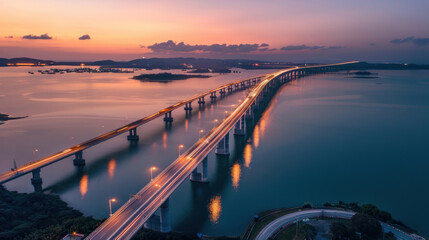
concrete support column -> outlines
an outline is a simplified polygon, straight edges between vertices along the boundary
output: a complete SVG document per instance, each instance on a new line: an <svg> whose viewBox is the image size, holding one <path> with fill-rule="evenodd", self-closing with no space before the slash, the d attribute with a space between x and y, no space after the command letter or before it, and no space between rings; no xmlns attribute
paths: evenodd
<svg viewBox="0 0 429 240"><path fill-rule="evenodd" d="M229 131L225 136L225 141L224 139L225 144L224 153L225 155L229 155L230 154L229 149L229 142L230 140L229 135Z"/></svg>
<svg viewBox="0 0 429 240"><path fill-rule="evenodd" d="M148 229L156 231L160 231L160 216L154 214L145 222L144 227Z"/></svg>
<svg viewBox="0 0 429 240"><path fill-rule="evenodd" d="M38 168L32 171L32 175L31 182L34 188L34 191L37 192L42 192L42 178L40 176L40 168Z"/></svg>
<svg viewBox="0 0 429 240"><path fill-rule="evenodd" d="M192 105L191 107L192 102L188 102L190 103L186 103L185 106L184 111L185 109L186 117L189 117L191 115L192 111Z"/></svg>
<svg viewBox="0 0 429 240"><path fill-rule="evenodd" d="M223 88L222 90L221 88L219 92L221 97L224 97L226 93L226 90Z"/></svg>
<svg viewBox="0 0 429 240"><path fill-rule="evenodd" d="M166 126L167 127L171 127L173 121L172 112L173 111L168 111L170 112L165 113L164 121Z"/></svg>
<svg viewBox="0 0 429 240"><path fill-rule="evenodd" d="M211 102L212 102L216 101L217 96L216 98L216 92L212 92L210 93L211 95L210 94Z"/></svg>
<svg viewBox="0 0 429 240"><path fill-rule="evenodd" d="M137 130L138 129L134 128L130 130L129 131L129 135L127 137L128 140L134 142L140 141L139 140L139 136L137 134Z"/></svg>
<svg viewBox="0 0 429 240"><path fill-rule="evenodd" d="M208 156L207 156L203 159L202 164L202 172L201 181L204 182L208 182Z"/></svg>
<svg viewBox="0 0 429 240"><path fill-rule="evenodd" d="M75 159L73 160L73 164L76 166L81 167L85 166L85 159L83 159L83 152L81 151L77 151L79 152L75 153Z"/></svg>
<svg viewBox="0 0 429 240"><path fill-rule="evenodd" d="M199 167L195 168L192 172L190 176L190 180L193 181L199 181L201 178L201 173L198 172L198 168Z"/></svg>
<svg viewBox="0 0 429 240"><path fill-rule="evenodd" d="M244 122L244 116L236 123L234 131L234 135L244 136L245 135Z"/></svg>
<svg viewBox="0 0 429 240"><path fill-rule="evenodd" d="M218 155L230 155L229 148L229 133L227 133L223 139L218 143L215 153Z"/></svg>
<svg viewBox="0 0 429 240"><path fill-rule="evenodd" d="M253 119L253 109L252 111L253 107L251 107L247 110L246 115L246 119L251 120L249 119Z"/></svg>
<svg viewBox="0 0 429 240"><path fill-rule="evenodd" d="M216 154L223 154L225 145L224 142L224 137L218 144L215 151Z"/></svg>
<svg viewBox="0 0 429 240"><path fill-rule="evenodd" d="M167 198L167 200L161 205L160 212L161 210L160 219L160 231L165 233L166 232L170 232L171 230L170 216L169 205L169 198Z"/></svg>
<svg viewBox="0 0 429 240"><path fill-rule="evenodd" d="M207 182L207 164L208 166L207 159L207 155L203 160L201 165L202 167L201 174L198 170L198 167L193 170L190 176L190 180L194 182L208 183Z"/></svg>
<svg viewBox="0 0 429 240"><path fill-rule="evenodd" d="M200 108L202 108L205 104L204 96L202 97L200 97L198 101L199 107Z"/></svg>
<svg viewBox="0 0 429 240"><path fill-rule="evenodd" d="M227 90L228 88L228 93L231 93L233 90L232 86L228 86Z"/></svg>

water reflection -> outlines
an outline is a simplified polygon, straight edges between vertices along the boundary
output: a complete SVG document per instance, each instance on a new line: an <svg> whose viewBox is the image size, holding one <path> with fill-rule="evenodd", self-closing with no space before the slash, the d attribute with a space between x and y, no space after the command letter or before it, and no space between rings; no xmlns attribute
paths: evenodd
<svg viewBox="0 0 429 240"><path fill-rule="evenodd" d="M260 129L259 125L255 125L253 136L253 141L255 149L256 148L259 146L260 138Z"/></svg>
<svg viewBox="0 0 429 240"><path fill-rule="evenodd" d="M168 135L167 137L167 131L164 131L163 134L163 147L165 151L167 148L167 139Z"/></svg>
<svg viewBox="0 0 429 240"><path fill-rule="evenodd" d="M246 144L244 151L244 162L245 160L244 165L245 167L249 168L252 160L252 148L251 144Z"/></svg>
<svg viewBox="0 0 429 240"><path fill-rule="evenodd" d="M80 188L79 188L82 199L86 194L88 190L88 175L86 174L84 174L81 179L80 182Z"/></svg>
<svg viewBox="0 0 429 240"><path fill-rule="evenodd" d="M221 204L221 196L215 196L210 200L209 207L209 218L212 223L217 224L221 214L222 209Z"/></svg>
<svg viewBox="0 0 429 240"><path fill-rule="evenodd" d="M116 166L116 160L112 158L109 162L108 165L108 170L109 178L112 179L113 179Z"/></svg>
<svg viewBox="0 0 429 240"><path fill-rule="evenodd" d="M237 189L239 187L239 183L241 175L241 168L240 164L236 163L231 167L232 187L233 185L234 189Z"/></svg>

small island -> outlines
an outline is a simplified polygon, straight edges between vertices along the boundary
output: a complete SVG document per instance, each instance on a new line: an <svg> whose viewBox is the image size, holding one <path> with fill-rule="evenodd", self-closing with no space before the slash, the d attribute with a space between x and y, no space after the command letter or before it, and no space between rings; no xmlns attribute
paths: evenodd
<svg viewBox="0 0 429 240"><path fill-rule="evenodd" d="M164 72L165 73L151 74L143 74L136 76L132 77L134 79L142 81L150 81L163 82L167 82L175 80L185 80L189 78L207 78L212 77L208 75L204 75L184 74L175 74Z"/></svg>
<svg viewBox="0 0 429 240"><path fill-rule="evenodd" d="M6 114L0 113L0 121L4 121L13 120L20 119L28 117L29 116L15 117L10 117L10 115Z"/></svg>

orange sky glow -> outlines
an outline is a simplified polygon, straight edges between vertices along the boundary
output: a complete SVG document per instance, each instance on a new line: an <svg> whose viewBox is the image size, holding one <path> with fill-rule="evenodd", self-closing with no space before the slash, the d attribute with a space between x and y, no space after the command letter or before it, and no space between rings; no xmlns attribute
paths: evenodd
<svg viewBox="0 0 429 240"><path fill-rule="evenodd" d="M307 1L285 0L256 1L252 0L218 1L195 1L191 0L175 1L143 1L131 0L117 1L111 0L75 1L31 0L13 1L0 0L0 57L36 57L55 60L98 60L102 59L127 60L144 56L151 57L186 56L229 58L239 57L269 59L310 58L315 55L319 58L334 56L346 58L357 53L366 58L379 56L392 57L403 56L403 52L409 52L407 58L419 61L422 57L420 52L429 53L429 30L420 22L429 22L429 16L421 9L429 9L428 1L418 0L413 3L384 0L377 1L323 0L311 0ZM191 45L232 44L258 44L267 43L272 51L266 52L227 53L207 52L202 53L190 52L155 52L146 47L170 40ZM405 38L411 36L423 40L423 45L414 46L412 42L404 44L391 44L392 40ZM284 46L310 46L306 49L287 51L278 50ZM29 34L39 36L46 33L53 39L22 39ZM91 40L78 40L83 34L88 34ZM317 46L324 48L309 48Z"/></svg>

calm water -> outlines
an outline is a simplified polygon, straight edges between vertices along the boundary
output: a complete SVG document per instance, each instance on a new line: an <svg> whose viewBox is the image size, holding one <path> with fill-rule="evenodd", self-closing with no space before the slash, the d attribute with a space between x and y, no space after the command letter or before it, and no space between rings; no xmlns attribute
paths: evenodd
<svg viewBox="0 0 429 240"><path fill-rule="evenodd" d="M209 184L197 184L186 181L172 196L170 200L173 229L183 231L194 231L217 235L237 235L241 233L255 212L273 208L294 206L309 202L319 204L329 201L372 203L392 213L394 217L429 236L429 209L425 207L429 199L428 176L429 160L429 71L378 71L379 79L351 79L341 74L319 75L294 81L282 87L245 143L236 145L231 135L231 158L217 158L213 153L209 157ZM150 114L181 99L236 79L240 79L270 71L244 71L240 74L217 75L208 79L191 79L164 84L158 83L142 83L128 78L134 74L95 74L29 75L26 68L0 68L0 111L12 115L31 115L25 119L7 122L0 126L0 170L5 171L12 167L14 158L19 165L61 150L143 116ZM170 164L178 155L178 145L191 146L198 137L198 131L211 129L214 119L219 119L245 96L245 91L234 94L199 112L195 107L191 118L185 119L183 111L173 112L174 122L172 130L165 131L161 118L137 130L142 140L133 148L127 143L125 134L84 152L88 164L82 173L72 167L71 158L42 169L44 187L86 214L100 218L108 216L108 198L115 197L120 201L113 207L116 209L150 180L149 167L155 166L159 168L154 175ZM27 192L32 190L30 176L5 184L10 189Z"/></svg>

